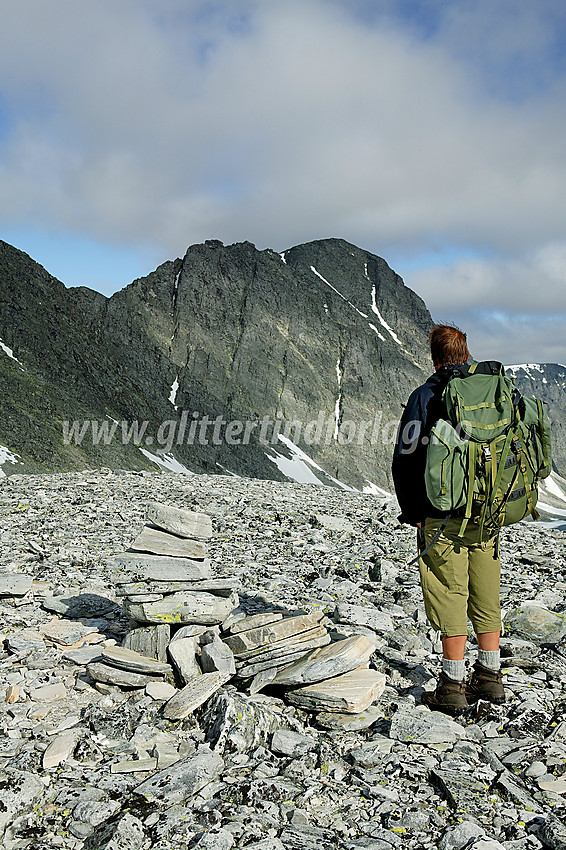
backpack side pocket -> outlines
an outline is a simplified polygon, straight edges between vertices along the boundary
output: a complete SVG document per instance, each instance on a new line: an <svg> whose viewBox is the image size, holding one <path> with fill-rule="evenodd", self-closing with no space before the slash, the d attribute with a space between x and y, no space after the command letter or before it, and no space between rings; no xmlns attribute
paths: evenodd
<svg viewBox="0 0 566 850"><path fill-rule="evenodd" d="M432 505L440 511L449 512L457 509L465 505L467 496L468 476L468 458L469 442L460 437L454 427L447 420L439 420L431 430L427 453L425 472L425 482L427 495Z"/></svg>

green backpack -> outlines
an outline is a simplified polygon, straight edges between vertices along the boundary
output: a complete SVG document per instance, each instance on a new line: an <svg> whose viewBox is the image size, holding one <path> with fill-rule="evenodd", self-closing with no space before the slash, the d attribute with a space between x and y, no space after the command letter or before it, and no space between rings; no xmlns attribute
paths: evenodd
<svg viewBox="0 0 566 850"><path fill-rule="evenodd" d="M536 509L538 481L548 476L552 470L550 423L544 405L539 399L522 397L500 363L489 361L468 366L455 366L442 393L447 419L439 419L431 431L426 458L425 479L427 495L432 505L440 511L462 517L459 535L463 535L468 522L479 523L481 540L494 535L502 527L519 521L529 514L535 519L540 519Z"/></svg>

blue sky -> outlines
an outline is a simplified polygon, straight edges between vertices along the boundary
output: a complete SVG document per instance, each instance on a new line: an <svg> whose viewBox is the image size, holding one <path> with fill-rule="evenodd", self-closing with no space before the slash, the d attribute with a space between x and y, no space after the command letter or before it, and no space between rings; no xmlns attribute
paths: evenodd
<svg viewBox="0 0 566 850"><path fill-rule="evenodd" d="M246 240L279 250L313 239L338 235L384 257L425 300L436 318L457 321L467 330L473 354L511 362L566 361L566 49L566 11L561 0L350 0L131 0L70 3L65 0L22 0L4 5L0 41L0 236L28 253L68 285L87 285L109 294L208 237L230 242Z"/></svg>

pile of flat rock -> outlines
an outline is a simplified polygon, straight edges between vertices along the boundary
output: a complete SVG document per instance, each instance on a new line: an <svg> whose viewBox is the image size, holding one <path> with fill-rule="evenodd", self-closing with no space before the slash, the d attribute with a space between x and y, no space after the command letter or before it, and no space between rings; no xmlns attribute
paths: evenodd
<svg viewBox="0 0 566 850"><path fill-rule="evenodd" d="M233 677L253 695L268 686L279 686L286 701L307 711L353 715L364 711L383 693L386 676L368 667L375 645L363 634L332 640L323 611L286 610L279 606L249 615L241 605L232 581L213 578L206 542L212 535L211 519L207 514L151 503L147 513L148 522L128 550L116 558L116 591L131 625L122 647L89 648L92 655L86 669L89 676L100 684L125 688L144 688L153 698L166 700L163 710L164 717L176 721L190 715Z"/></svg>

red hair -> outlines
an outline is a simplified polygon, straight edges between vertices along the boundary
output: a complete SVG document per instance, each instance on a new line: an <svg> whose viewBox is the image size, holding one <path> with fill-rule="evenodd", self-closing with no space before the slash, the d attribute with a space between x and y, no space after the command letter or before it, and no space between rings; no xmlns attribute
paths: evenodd
<svg viewBox="0 0 566 850"><path fill-rule="evenodd" d="M434 326L429 335L429 340L432 359L435 366L441 366L453 364L461 364L466 362L469 356L466 334L454 325L440 324Z"/></svg>

